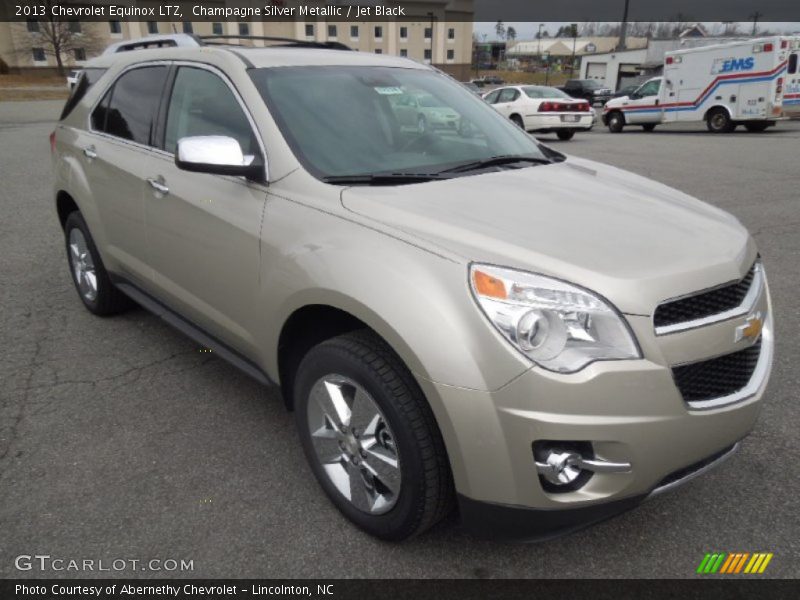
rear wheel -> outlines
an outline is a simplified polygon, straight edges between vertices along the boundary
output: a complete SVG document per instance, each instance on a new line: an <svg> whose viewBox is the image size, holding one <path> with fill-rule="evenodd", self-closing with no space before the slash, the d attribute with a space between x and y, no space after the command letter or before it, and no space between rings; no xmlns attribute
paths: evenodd
<svg viewBox="0 0 800 600"><path fill-rule="evenodd" d="M770 122L748 122L750 123L745 123L745 127L748 132L762 132L766 130L770 126Z"/></svg>
<svg viewBox="0 0 800 600"><path fill-rule="evenodd" d="M510 120L519 127L524 130L524 124L523 120L521 116L514 114L516 115L511 115Z"/></svg>
<svg viewBox="0 0 800 600"><path fill-rule="evenodd" d="M656 124L646 124L642 125L642 127L645 132L651 132L655 130L656 126Z"/></svg>
<svg viewBox="0 0 800 600"><path fill-rule="evenodd" d="M382 539L398 541L422 532L435 524L452 509L453 490L448 459L439 430L427 401L408 370L388 345L370 331L357 331L330 339L313 348L303 359L296 374L294 390L296 421L305 452L315 476L331 500L348 519L369 533Z"/></svg>
<svg viewBox="0 0 800 600"><path fill-rule="evenodd" d="M708 130L713 133L729 133L733 131L736 126L725 109L717 108L712 110L708 113L706 121Z"/></svg>
<svg viewBox="0 0 800 600"><path fill-rule="evenodd" d="M560 140L565 141L571 140L574 136L575 132L571 130L559 130L558 132L557 130L557 135Z"/></svg>
<svg viewBox="0 0 800 600"><path fill-rule="evenodd" d="M622 132L625 122L624 115L619 111L612 111L607 117L607 123L609 131L613 133L617 133Z"/></svg>
<svg viewBox="0 0 800 600"><path fill-rule="evenodd" d="M104 316L116 314L131 307L134 303L113 285L105 268L86 224L80 212L74 211L67 217L64 228L67 254L71 275L80 299L88 310L94 314Z"/></svg>

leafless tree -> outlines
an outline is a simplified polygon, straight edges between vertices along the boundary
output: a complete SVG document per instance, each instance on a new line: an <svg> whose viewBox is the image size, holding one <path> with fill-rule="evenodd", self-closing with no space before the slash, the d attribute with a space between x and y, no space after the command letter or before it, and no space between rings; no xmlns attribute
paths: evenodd
<svg viewBox="0 0 800 600"><path fill-rule="evenodd" d="M68 21L52 15L51 6L55 4L63 5L72 3L71 1L41 0L46 7L45 16L30 22L19 24L27 38L26 48L19 50L26 53L32 52L33 48L42 48L45 55L53 57L57 65L59 74L63 75L65 71L65 64L70 53L77 60L80 53L87 55L99 52L103 46L103 42L96 28L102 24L90 23L83 23L76 21Z"/></svg>

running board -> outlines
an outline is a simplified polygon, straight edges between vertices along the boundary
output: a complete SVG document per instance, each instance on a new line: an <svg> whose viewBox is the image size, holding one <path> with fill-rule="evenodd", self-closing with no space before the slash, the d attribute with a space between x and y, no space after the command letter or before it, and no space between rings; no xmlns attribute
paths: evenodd
<svg viewBox="0 0 800 600"><path fill-rule="evenodd" d="M224 343L183 317L131 283L118 277L112 277L113 284L122 292L138 304L197 343L212 350L215 354L254 379L264 385L273 386L277 384L271 380L267 374L254 363Z"/></svg>

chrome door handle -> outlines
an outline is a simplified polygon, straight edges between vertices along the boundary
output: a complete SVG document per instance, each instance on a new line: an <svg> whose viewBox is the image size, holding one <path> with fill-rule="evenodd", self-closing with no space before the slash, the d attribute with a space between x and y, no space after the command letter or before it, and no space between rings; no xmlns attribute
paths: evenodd
<svg viewBox="0 0 800 600"><path fill-rule="evenodd" d="M94 159L97 158L97 154L94 146L90 146L83 149L83 152L86 157L90 159Z"/></svg>
<svg viewBox="0 0 800 600"><path fill-rule="evenodd" d="M147 181L150 186L158 193L164 195L169 194L169 188L165 184L158 180L153 178L148 178Z"/></svg>

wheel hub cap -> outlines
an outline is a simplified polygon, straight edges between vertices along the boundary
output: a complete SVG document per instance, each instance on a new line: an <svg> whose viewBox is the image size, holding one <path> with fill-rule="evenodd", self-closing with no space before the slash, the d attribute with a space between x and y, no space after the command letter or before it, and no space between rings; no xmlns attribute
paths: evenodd
<svg viewBox="0 0 800 600"><path fill-rule="evenodd" d="M82 232L79 229L75 228L70 231L69 240L69 255L74 279L78 287L80 293L87 301L94 301L97 296L97 284L96 269L85 238Z"/></svg>
<svg viewBox="0 0 800 600"><path fill-rule="evenodd" d="M311 391L307 415L312 444L315 453L327 476L341 494L356 508L370 514L381 514L390 510L396 503L401 488L401 477L399 457L391 430L377 404L365 389L350 379L337 375L329 375L316 382Z"/></svg>

